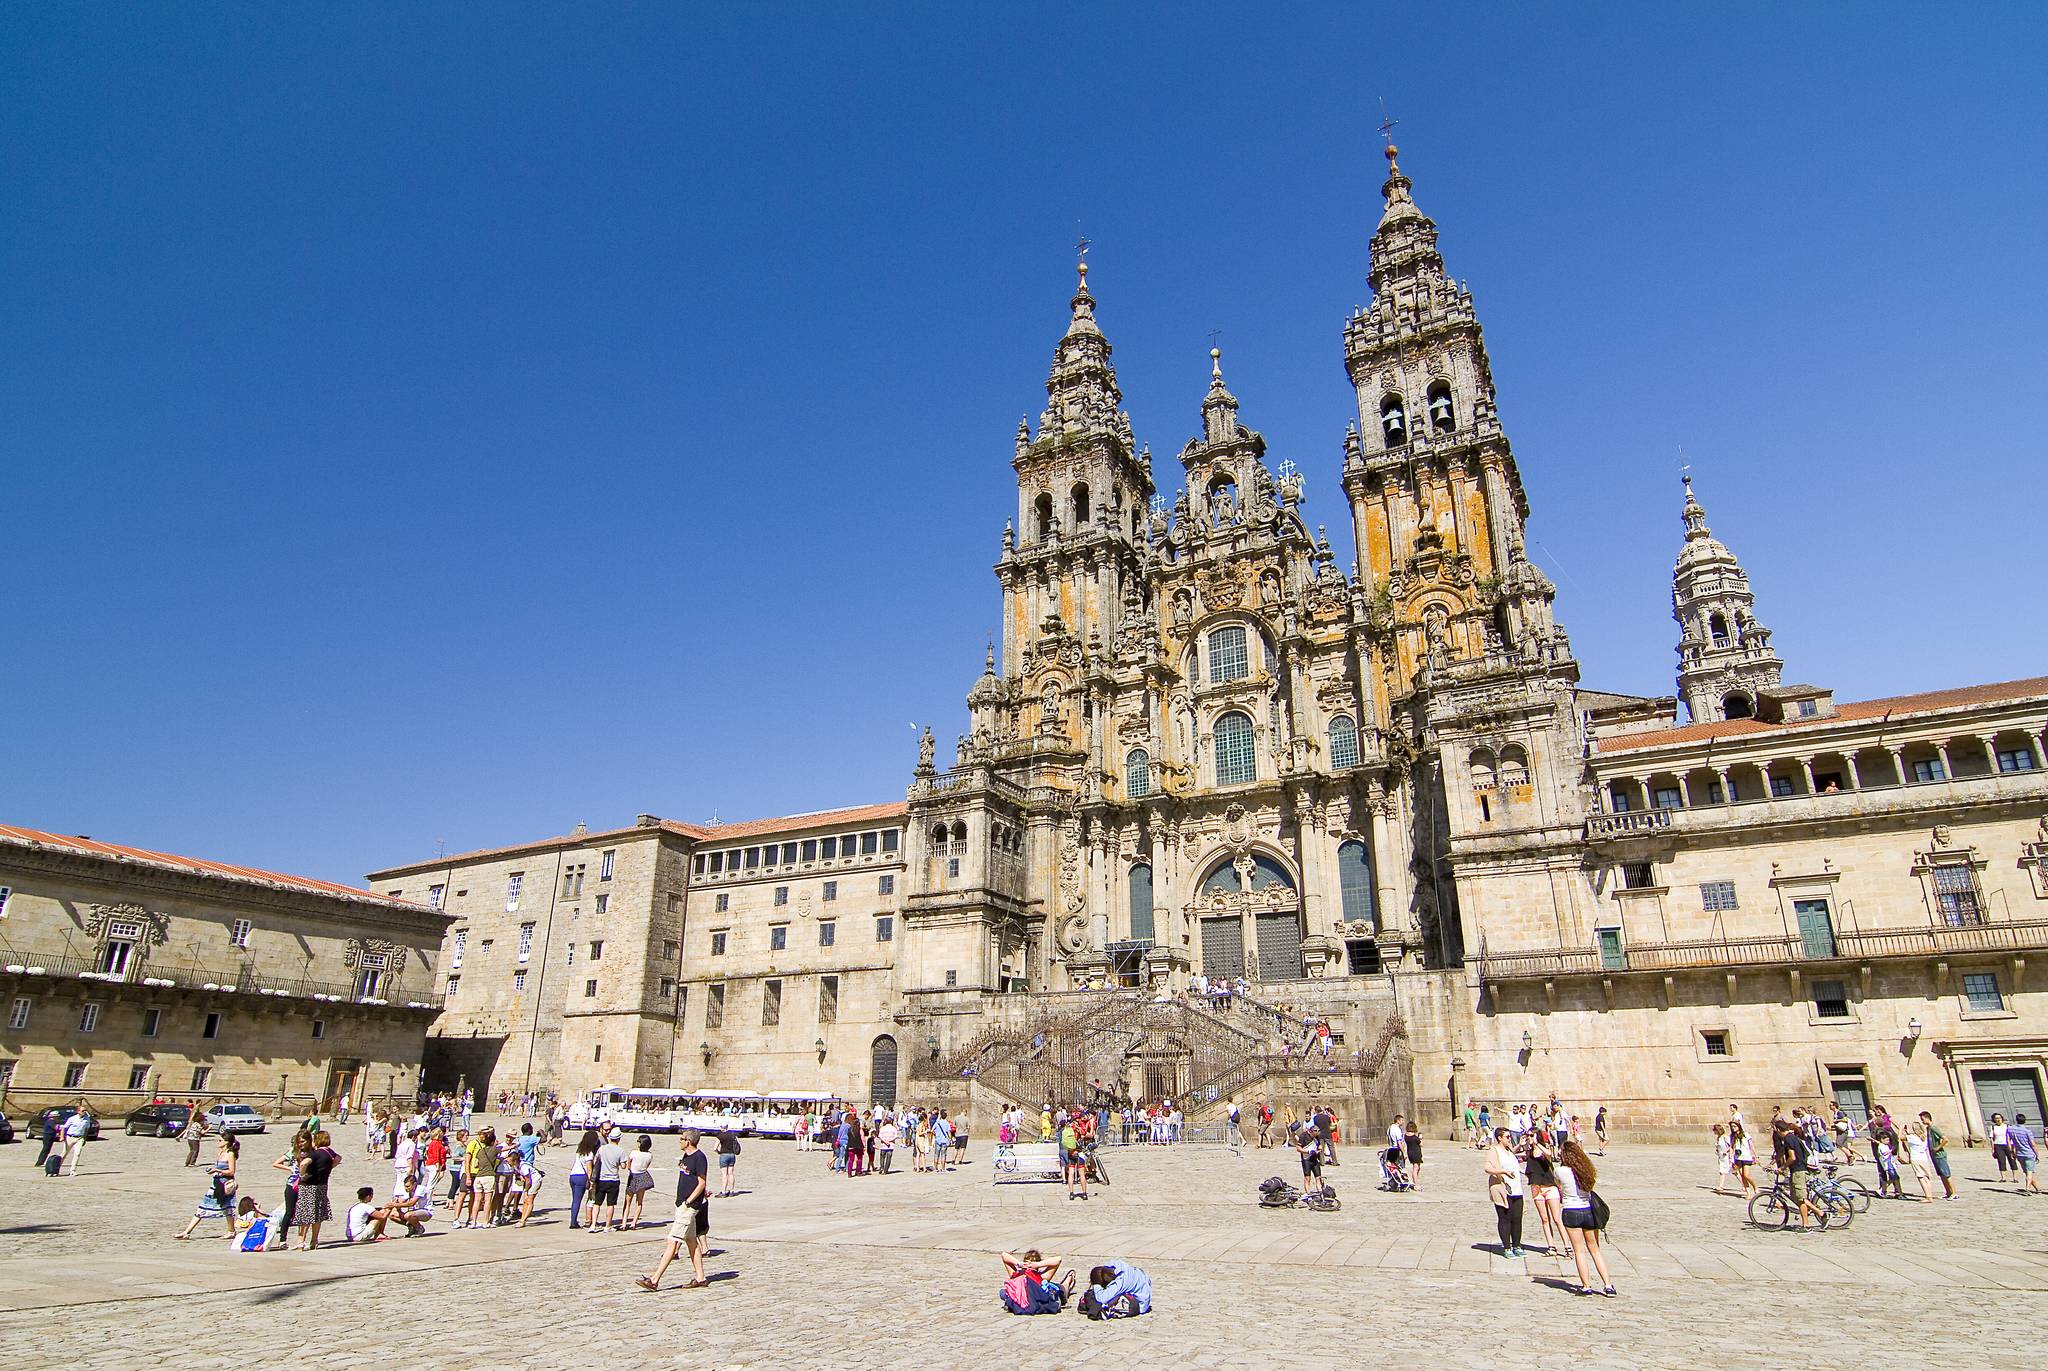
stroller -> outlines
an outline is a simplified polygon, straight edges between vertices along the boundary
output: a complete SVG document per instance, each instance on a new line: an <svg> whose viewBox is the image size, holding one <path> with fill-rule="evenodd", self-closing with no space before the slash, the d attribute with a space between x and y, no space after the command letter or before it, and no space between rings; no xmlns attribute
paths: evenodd
<svg viewBox="0 0 2048 1371"><path fill-rule="evenodd" d="M1404 1168L1405 1157L1402 1150L1390 1146L1381 1153L1382 1173L1381 1189L1392 1192L1402 1192L1412 1190L1414 1185Z"/></svg>

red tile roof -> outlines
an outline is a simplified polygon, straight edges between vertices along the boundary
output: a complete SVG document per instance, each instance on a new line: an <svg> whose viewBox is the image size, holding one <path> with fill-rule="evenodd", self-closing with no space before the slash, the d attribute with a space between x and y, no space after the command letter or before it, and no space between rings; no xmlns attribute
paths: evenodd
<svg viewBox="0 0 2048 1371"><path fill-rule="evenodd" d="M706 843L721 844L736 839L771 833L901 818L907 814L908 804L904 800L887 803L812 812L724 825L712 825L700 830Z"/></svg>
<svg viewBox="0 0 2048 1371"><path fill-rule="evenodd" d="M135 863L197 875L279 887L304 892L361 900L402 909L425 911L424 904L389 898L371 891L319 880L104 842L82 836L64 835L0 824L0 844L12 843L35 847L54 848L117 861Z"/></svg>
<svg viewBox="0 0 2048 1371"><path fill-rule="evenodd" d="M1808 728L1835 723L1930 712L1937 710L2048 696L2048 676L1861 701L1838 702L1835 715L1824 718L1798 718L1775 723L1753 719L1731 720L1693 724L1671 729L1618 734L1598 739L1596 749L1604 755L1650 747Z"/></svg>

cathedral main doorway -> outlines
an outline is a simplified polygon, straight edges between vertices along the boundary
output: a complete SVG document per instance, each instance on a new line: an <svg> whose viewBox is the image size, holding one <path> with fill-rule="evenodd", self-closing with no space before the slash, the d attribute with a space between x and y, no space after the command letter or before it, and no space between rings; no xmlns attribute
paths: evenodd
<svg viewBox="0 0 2048 1371"><path fill-rule="evenodd" d="M1205 976L1233 978L1243 975L1245 969L1244 947L1241 918L1233 914L1219 917L1205 917L1201 919L1202 971Z"/></svg>

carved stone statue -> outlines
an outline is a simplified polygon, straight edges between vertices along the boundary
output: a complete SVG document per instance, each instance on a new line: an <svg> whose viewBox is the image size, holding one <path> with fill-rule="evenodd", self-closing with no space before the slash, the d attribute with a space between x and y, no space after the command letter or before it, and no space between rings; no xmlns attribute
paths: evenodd
<svg viewBox="0 0 2048 1371"><path fill-rule="evenodd" d="M919 746L919 770L928 772L933 768L935 751L935 740L931 727L927 726L922 731Z"/></svg>

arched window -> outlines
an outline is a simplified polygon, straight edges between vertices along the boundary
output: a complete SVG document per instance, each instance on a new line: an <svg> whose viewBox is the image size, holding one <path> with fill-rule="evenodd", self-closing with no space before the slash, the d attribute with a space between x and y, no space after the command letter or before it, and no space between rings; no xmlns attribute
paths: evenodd
<svg viewBox="0 0 2048 1371"><path fill-rule="evenodd" d="M1407 439L1405 406L1399 394L1388 394L1383 398L1380 408L1385 442L1390 445L1404 443Z"/></svg>
<svg viewBox="0 0 2048 1371"><path fill-rule="evenodd" d="M1054 516L1053 500L1050 494L1042 494L1037 497L1035 504L1036 540L1040 542L1048 541L1052 535Z"/></svg>
<svg viewBox="0 0 2048 1371"><path fill-rule="evenodd" d="M1340 714L1332 719L1329 728L1330 764L1335 771L1359 765L1359 744L1357 726L1350 716Z"/></svg>
<svg viewBox="0 0 2048 1371"><path fill-rule="evenodd" d="M1708 623L1709 634L1714 646L1724 646L1728 641L1728 628L1726 619L1721 613L1715 612L1710 615Z"/></svg>
<svg viewBox="0 0 2048 1371"><path fill-rule="evenodd" d="M1508 786L1526 785L1529 779L1526 755L1518 745L1505 746L1500 755L1500 778L1503 785Z"/></svg>
<svg viewBox="0 0 2048 1371"><path fill-rule="evenodd" d="M1475 788L1492 788L1496 783L1496 762L1493 754L1488 749L1480 748L1472 751L1468 757L1468 769Z"/></svg>
<svg viewBox="0 0 2048 1371"><path fill-rule="evenodd" d="M1364 923L1376 927L1375 896L1370 858L1364 843L1353 840L1340 844L1338 858L1343 919L1349 923Z"/></svg>
<svg viewBox="0 0 2048 1371"><path fill-rule="evenodd" d="M1455 412L1449 384L1439 379L1430 386L1427 395L1427 406L1432 428L1439 432L1448 432L1455 428Z"/></svg>
<svg viewBox="0 0 2048 1371"><path fill-rule="evenodd" d="M1253 869L1251 886L1254 891L1260 891L1276 885L1290 891L1297 888L1292 877L1278 860L1261 852L1254 852L1253 857Z"/></svg>
<svg viewBox="0 0 2048 1371"><path fill-rule="evenodd" d="M1238 625L1228 625L1212 632L1208 639L1209 663L1209 681L1213 684L1243 679L1249 675L1246 629Z"/></svg>
<svg viewBox="0 0 2048 1371"><path fill-rule="evenodd" d="M931 834L931 840L932 850L935 855L945 855L948 841L948 831L946 825L942 822L934 825Z"/></svg>
<svg viewBox="0 0 2048 1371"><path fill-rule="evenodd" d="M870 1097L873 1103L893 1105L897 1096L899 1057L896 1040L887 1034L876 1037L871 1047Z"/></svg>
<svg viewBox="0 0 2048 1371"><path fill-rule="evenodd" d="M1256 779L1256 764L1253 737L1253 724L1250 716L1238 711L1231 711L1219 716L1214 726L1215 775L1218 786L1248 783Z"/></svg>
<svg viewBox="0 0 2048 1371"><path fill-rule="evenodd" d="M1135 800L1151 795L1152 786L1148 752L1141 748L1134 748L1127 754L1126 763L1125 790L1127 798Z"/></svg>
<svg viewBox="0 0 2048 1371"><path fill-rule="evenodd" d="M1731 692L1722 701L1724 717L1730 719L1743 719L1752 717L1754 710L1750 698L1742 692Z"/></svg>
<svg viewBox="0 0 2048 1371"><path fill-rule="evenodd" d="M1070 502L1072 527L1078 532L1086 528L1090 519L1090 500L1088 486L1084 483L1078 483L1072 488Z"/></svg>
<svg viewBox="0 0 2048 1371"><path fill-rule="evenodd" d="M1131 868L1129 885L1130 903L1130 938L1135 939L1150 940L1154 938L1154 904L1151 866L1139 863Z"/></svg>
<svg viewBox="0 0 2048 1371"><path fill-rule="evenodd" d="M967 847L967 830L963 821L955 821L951 827L952 855L964 855Z"/></svg>
<svg viewBox="0 0 2048 1371"><path fill-rule="evenodd" d="M1242 891L1242 880L1234 865L1226 859L1211 870L1201 883L1200 892L1205 895L1220 893L1236 894Z"/></svg>

